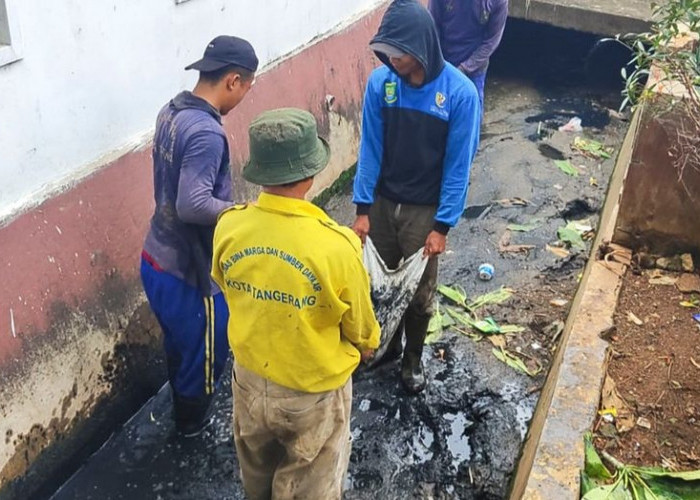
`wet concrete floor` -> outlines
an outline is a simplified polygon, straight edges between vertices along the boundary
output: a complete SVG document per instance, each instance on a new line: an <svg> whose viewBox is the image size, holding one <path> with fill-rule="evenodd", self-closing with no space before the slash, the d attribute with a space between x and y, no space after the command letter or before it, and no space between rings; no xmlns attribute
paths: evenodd
<svg viewBox="0 0 700 500"><path fill-rule="evenodd" d="M613 90L595 90L585 81L583 57L596 40L588 37L512 23L498 57L494 58L486 88L486 106L480 151L472 171L469 205L494 205L481 219L463 220L449 235L447 254L441 259L440 282L460 285L472 296L506 285L524 297L557 281L569 300L575 291L577 276L586 262L587 249L562 260L544 248L557 240L557 229L568 220L589 218L594 227L614 161L593 161L574 156L572 164L585 166L578 177L567 176L554 165L552 157L571 157L570 145L574 135L555 130L575 115L583 119L584 135L618 148L627 124L607 108L620 101ZM457 333L446 332L438 342L427 347L423 356L430 383L423 395L409 396L401 389L397 362L355 375L352 426L354 441L345 499L383 498L388 499L425 498L500 499L506 497L509 484L546 369L534 379L496 360L487 341L477 342ZM197 439L177 439L169 415L169 396L167 386L105 444L52 498L57 499L243 499L231 431L230 377L226 377L218 391L214 425ZM534 329L557 318L546 316L535 321L532 310L521 308L522 301L514 300L495 311L493 316ZM498 243L508 224L535 222L541 225L528 233L513 233L511 243L535 245L529 253L499 254ZM350 223L354 215L348 192L330 201L325 208L341 222ZM476 269L485 260L495 264L496 275L491 282L479 282ZM529 200L527 206L503 207L494 201L517 197Z"/></svg>

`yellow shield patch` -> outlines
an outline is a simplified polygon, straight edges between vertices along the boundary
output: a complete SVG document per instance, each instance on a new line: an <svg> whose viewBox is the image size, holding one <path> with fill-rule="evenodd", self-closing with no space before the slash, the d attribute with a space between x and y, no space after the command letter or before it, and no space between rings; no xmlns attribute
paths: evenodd
<svg viewBox="0 0 700 500"><path fill-rule="evenodd" d="M391 104L395 103L398 98L396 92L397 86L397 82L386 82L384 87L385 93L384 99L386 103Z"/></svg>
<svg viewBox="0 0 700 500"><path fill-rule="evenodd" d="M441 92L437 92L435 97L435 101L436 105L440 108L443 108L446 100L446 96L442 93Z"/></svg>

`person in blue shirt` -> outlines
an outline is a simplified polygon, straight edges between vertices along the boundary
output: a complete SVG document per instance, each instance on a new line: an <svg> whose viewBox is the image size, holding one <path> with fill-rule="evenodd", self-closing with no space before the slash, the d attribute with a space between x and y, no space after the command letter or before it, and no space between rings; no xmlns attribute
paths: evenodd
<svg viewBox="0 0 700 500"><path fill-rule="evenodd" d="M185 68L199 71L199 79L193 91L183 91L166 104L158 115L153 146L153 164L155 209L142 251L141 276L147 299L162 329L169 380L172 392L175 427L179 433L187 437L197 436L210 423L209 410L215 389L228 357L227 323L228 310L220 290L210 279L214 228L219 214L233 204L227 135L222 125L222 118L240 103L251 88L259 61L249 42L233 36L220 36L209 42L202 59Z"/></svg>
<svg viewBox="0 0 700 500"><path fill-rule="evenodd" d="M508 13L508 0L430 0L428 7L437 27L440 44L446 60L457 67L471 79L477 88L483 110L485 80L490 58L499 45L504 31Z"/></svg>
<svg viewBox="0 0 700 500"><path fill-rule="evenodd" d="M401 366L401 379L410 393L422 392L426 384L421 358L429 321L432 314L438 267L438 255L444 252L448 232L458 221L465 205L470 169L478 144L481 111L477 91L473 83L458 69L443 59L434 22L427 9L415 0L393 0L384 16L378 32L369 44L384 65L373 71L367 84L364 100L361 139L353 197L357 216L352 229L364 240L369 235L388 268L396 268L401 260L408 257L423 247L423 256L429 260L416 293L403 318L402 324L386 354L389 359L402 355L402 330L406 337Z"/></svg>

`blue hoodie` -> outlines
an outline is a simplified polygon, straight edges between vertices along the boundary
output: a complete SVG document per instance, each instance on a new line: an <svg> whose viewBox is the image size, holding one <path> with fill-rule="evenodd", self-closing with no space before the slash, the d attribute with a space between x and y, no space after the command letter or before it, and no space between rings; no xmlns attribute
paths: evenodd
<svg viewBox="0 0 700 500"><path fill-rule="evenodd" d="M361 139L353 201L357 206L357 215L368 214L376 193L396 203L419 205L438 205L434 229L444 234L457 223L465 205L470 168L478 145L481 114L478 94L472 82L461 72L443 59L435 26L429 12L415 0L395 0L388 8L377 34L370 43L386 43L416 58L425 69L425 82L419 87L412 86L395 72L385 54L377 52L377 56L385 65L373 71L367 84L364 101Z"/></svg>

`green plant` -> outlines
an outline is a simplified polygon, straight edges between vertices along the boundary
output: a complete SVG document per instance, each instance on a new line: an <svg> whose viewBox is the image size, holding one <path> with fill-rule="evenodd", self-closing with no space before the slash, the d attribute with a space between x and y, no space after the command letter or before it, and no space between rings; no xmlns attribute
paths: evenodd
<svg viewBox="0 0 700 500"><path fill-rule="evenodd" d="M684 116L679 122L677 139L670 152L681 183L685 170L689 167L700 171L700 45L697 40L700 36L700 0L669 0L652 6L655 21L650 32L639 35L626 35L617 39L632 49L633 57L627 67L621 70L625 85L621 108L638 105L655 99L657 86L675 86L683 91L682 95L672 98L671 105L680 106ZM653 74L654 78L647 84L647 79Z"/></svg>
<svg viewBox="0 0 700 500"><path fill-rule="evenodd" d="M621 70L625 85L623 92L624 99L621 107L635 106L653 97L655 87L670 82L679 82L689 94L688 99L698 102L700 95L700 47L697 43L679 44L675 42L685 33L700 36L700 0L670 0L660 4L651 4L655 21L650 32L637 35L627 35L618 38L633 51L633 56L628 67L635 67L630 73L626 67ZM652 66L656 67L658 79L649 85L645 85Z"/></svg>
<svg viewBox="0 0 700 500"><path fill-rule="evenodd" d="M700 500L700 471L675 472L656 467L639 467L623 464L604 451L600 452L605 461L612 466L613 474L608 469L593 445L591 433L587 433L584 437L585 460L583 469L580 473L580 496L582 500Z"/></svg>
<svg viewBox="0 0 700 500"><path fill-rule="evenodd" d="M333 184L324 190L312 199L312 203L320 208L325 209L327 204L331 198L347 189L351 184L356 172L356 163L348 169L342 172L338 178L333 183Z"/></svg>

